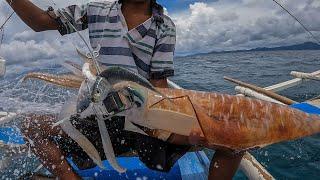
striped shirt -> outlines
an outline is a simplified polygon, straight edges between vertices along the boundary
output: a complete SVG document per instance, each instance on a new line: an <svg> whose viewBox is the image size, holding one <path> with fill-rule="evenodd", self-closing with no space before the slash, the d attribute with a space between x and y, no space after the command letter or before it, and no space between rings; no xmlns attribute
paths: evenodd
<svg viewBox="0 0 320 180"><path fill-rule="evenodd" d="M112 2L108 1L101 2L93 2L80 6L75 5L54 11L60 24L59 32L63 35L75 32L70 23L79 31L89 28L89 37L92 48L101 47L99 54L98 61L103 67L112 66L119 66L127 68L142 75L148 79L159 79L174 75L173 61L176 39L176 31L175 26L169 17L162 14L159 10L153 9L153 16L135 28L129 31L124 17L121 11L121 5L118 1ZM66 16L61 16L62 12Z"/></svg>

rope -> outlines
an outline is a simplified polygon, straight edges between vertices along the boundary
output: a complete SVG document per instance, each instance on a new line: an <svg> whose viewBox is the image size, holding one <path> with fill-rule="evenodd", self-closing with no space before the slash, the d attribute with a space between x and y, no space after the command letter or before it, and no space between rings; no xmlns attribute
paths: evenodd
<svg viewBox="0 0 320 180"><path fill-rule="evenodd" d="M15 13L16 12L12 12L6 19L4 23L0 26L0 29L3 29L6 24L11 18Z"/></svg>
<svg viewBox="0 0 320 180"><path fill-rule="evenodd" d="M320 44L320 42L318 38L316 38L316 37L303 23L294 15L282 5L276 0L271 0L273 1L285 11L300 24L306 32L308 32L313 39L319 44Z"/></svg>
<svg viewBox="0 0 320 180"><path fill-rule="evenodd" d="M4 36L4 27L6 24L11 18L15 13L14 10L6 19L2 25L0 27L0 32L1 36L0 41L0 49L1 47L3 42Z"/></svg>
<svg viewBox="0 0 320 180"><path fill-rule="evenodd" d="M97 60L96 59L95 54L91 47L87 41L85 39L75 27L69 20L64 13L65 12L60 11L59 13L67 22L70 26L75 32L81 40L82 40L89 51L92 57L93 64L98 74L100 74L102 70L101 69L99 65ZM57 8L57 3L56 5L55 0L50 0L54 7Z"/></svg>
<svg viewBox="0 0 320 180"><path fill-rule="evenodd" d="M4 29L0 29L1 38L0 39L0 50L3 42L4 36Z"/></svg>

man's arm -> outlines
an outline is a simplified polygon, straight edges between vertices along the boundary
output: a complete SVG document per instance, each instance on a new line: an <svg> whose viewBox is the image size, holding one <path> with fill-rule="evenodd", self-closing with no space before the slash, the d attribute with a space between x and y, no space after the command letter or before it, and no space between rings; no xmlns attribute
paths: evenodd
<svg viewBox="0 0 320 180"><path fill-rule="evenodd" d="M6 0L11 6L18 16L31 28L35 31L38 32L48 30L57 30L58 28L58 23L52 18L47 14L47 12L41 9L28 0Z"/></svg>

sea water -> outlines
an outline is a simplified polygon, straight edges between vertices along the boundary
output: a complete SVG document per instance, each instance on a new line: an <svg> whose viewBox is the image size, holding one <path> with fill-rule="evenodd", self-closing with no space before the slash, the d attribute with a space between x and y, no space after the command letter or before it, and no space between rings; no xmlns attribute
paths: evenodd
<svg viewBox="0 0 320 180"><path fill-rule="evenodd" d="M215 91L225 93L234 94L234 86L235 85L223 80L223 76L228 76L263 87L291 79L290 72L295 71L313 72L320 69L320 51L273 51L269 52L246 52L197 55L185 57L175 57L175 76L170 79L187 89L210 91ZM77 93L75 90L62 89L39 81L28 81L24 83L18 83L25 74L34 71L39 71L51 73L66 73L66 70L53 62L48 62L38 66L27 66L19 64L12 64L8 65L7 75L0 80L0 110L9 111L16 111L18 110L26 112L38 111L45 112L58 112L62 105L68 98ZM293 141L272 145L262 149L251 152L267 169L276 179L299 179L303 178L314 179L320 177L320 135L315 136ZM1 169L0 173L0 177L8 177L15 178L25 174L36 168L39 164L36 158L31 153L26 153L22 156L15 156L11 162L5 165L9 168ZM296 101L303 101L320 95L320 81L310 81L282 92L280 93ZM15 126L19 127L19 119L6 126ZM242 173L238 172L235 179L241 179L245 178ZM0 148L0 156L4 155ZM207 155L212 156L210 152Z"/></svg>

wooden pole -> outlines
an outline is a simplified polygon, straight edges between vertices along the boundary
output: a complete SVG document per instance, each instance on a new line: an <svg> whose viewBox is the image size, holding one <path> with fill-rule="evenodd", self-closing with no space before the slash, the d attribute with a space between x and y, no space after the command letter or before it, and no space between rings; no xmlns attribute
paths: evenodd
<svg viewBox="0 0 320 180"><path fill-rule="evenodd" d="M295 104L296 102L290 99L283 96L277 94L273 92L269 91L257 86L250 84L234 79L228 77L224 77L224 79L239 85L253 90L259 93L261 93L272 98L281 102L285 104L290 105Z"/></svg>

